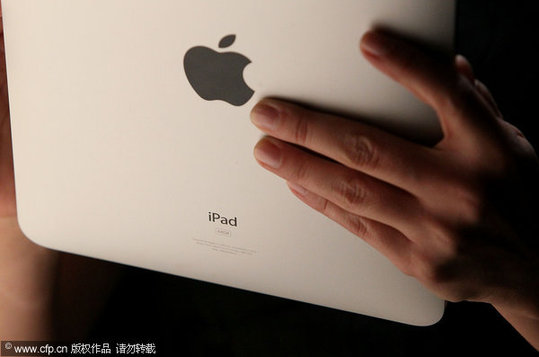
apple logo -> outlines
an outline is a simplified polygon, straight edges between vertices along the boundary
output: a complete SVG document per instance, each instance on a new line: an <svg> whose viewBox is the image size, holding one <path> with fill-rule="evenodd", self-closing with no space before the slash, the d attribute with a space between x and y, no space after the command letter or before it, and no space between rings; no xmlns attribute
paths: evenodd
<svg viewBox="0 0 539 357"><path fill-rule="evenodd" d="M221 100L235 106L239 106L243 105L249 101L255 92L244 82L243 73L245 67L252 62L246 57L238 53L232 52L217 52L207 47L197 46L188 50L184 58L184 68L188 81L199 96L208 101ZM226 48L231 46L235 41L236 35L228 35L221 39L219 44L219 48Z"/></svg>

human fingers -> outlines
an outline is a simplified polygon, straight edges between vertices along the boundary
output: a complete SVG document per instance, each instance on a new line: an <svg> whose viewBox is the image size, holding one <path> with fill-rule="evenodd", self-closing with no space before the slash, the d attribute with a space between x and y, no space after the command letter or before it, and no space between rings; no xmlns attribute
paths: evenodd
<svg viewBox="0 0 539 357"><path fill-rule="evenodd" d="M455 64L457 71L466 77L469 81L473 83L475 81L475 77L473 69L470 63L467 58L462 55L459 54L455 56Z"/></svg>
<svg viewBox="0 0 539 357"><path fill-rule="evenodd" d="M472 83L473 83L478 92L479 92L489 105L493 111L496 116L501 118L501 113L495 100L489 89L486 86L486 85L476 78L474 73L473 68L467 58L459 54L455 56L455 66L458 72L464 76Z"/></svg>
<svg viewBox="0 0 539 357"><path fill-rule="evenodd" d="M430 149L410 142L371 126L337 116L314 111L293 104L266 98L253 108L251 119L256 126L267 134L277 138L309 149L332 159L352 169L360 171L386 182L411 192L416 192L422 189L425 182L429 180L430 166L436 166L435 158L431 154Z"/></svg>
<svg viewBox="0 0 539 357"><path fill-rule="evenodd" d="M497 117L501 119L502 117L501 111L500 111L498 106L493 96L488 88L484 83L477 79L475 79L474 82L475 87L485 100L490 106L494 113L496 117Z"/></svg>
<svg viewBox="0 0 539 357"><path fill-rule="evenodd" d="M407 87L436 110L442 122L445 138L434 147L417 149L418 145L392 146L401 140L379 134L379 130L359 123L275 101L264 101L253 110L253 120L263 131L280 139L312 149L335 160L332 164L379 181L376 185L357 180L359 197L375 200L385 195L381 184L397 187L415 197L422 208L415 210L412 201L401 201L413 208L409 211L402 209L402 216L413 215L410 221L416 223L416 234L399 223L390 204L371 204L369 208L387 207L371 218L366 207L354 208L341 204L337 191L327 193L319 189L321 177L313 181L297 179L318 170L328 182L347 181L332 167L319 166L321 158L313 154L294 159L294 152L284 152L280 162L289 162L290 168L276 173L286 179L294 193L304 202L351 230L363 234L371 234L366 240L393 260L395 264L440 296L452 301L471 300L488 302L513 308L535 299L536 283L526 262L530 255L528 236L537 237L536 217L530 217L530 202L535 203L538 169L536 156L528 143L500 120L480 90L470 78L464 65L460 70L450 59L442 60L409 44L403 45L389 42L390 50L376 56L389 58L370 58L374 65ZM387 240L372 227L371 222L389 227ZM259 119L273 116L278 119L265 123ZM299 167L303 174L292 174ZM407 253L399 256L398 249Z"/></svg>
<svg viewBox="0 0 539 357"><path fill-rule="evenodd" d="M503 116L494 97L488 87L481 81L475 77L472 65L470 63L467 58L460 54L455 57L455 66L458 72L467 78L475 87L475 88L485 102L491 110L493 117L498 118L503 128L510 132L515 136L512 141L510 137L509 140L518 144L517 146L524 147L525 151L529 151L530 147L521 131L517 128L503 119Z"/></svg>
<svg viewBox="0 0 539 357"><path fill-rule="evenodd" d="M399 231L389 226L368 218L357 215L350 212L337 205L331 201L312 192L294 182L287 182L290 189L299 199L309 206L342 226L362 239L367 243L387 257L391 261L402 271L407 274L411 274L412 270L410 258L414 243Z"/></svg>
<svg viewBox="0 0 539 357"><path fill-rule="evenodd" d="M255 157L263 167L288 181L304 187L317 195L326 199L350 214L356 215L377 221L395 228L413 237L418 237L416 229L419 222L414 218L420 216L421 205L415 197L409 193L394 186L347 167L314 155L277 139L266 137L257 144L254 150Z"/></svg>
<svg viewBox="0 0 539 357"><path fill-rule="evenodd" d="M379 31L370 31L363 36L360 46L365 57L375 67L401 84L434 109L438 114L444 134L444 139L456 141L460 143L481 140L488 141L490 133L486 130L494 120L489 109L481 98L474 85L469 79L470 73L461 74L451 57L434 53L412 43Z"/></svg>

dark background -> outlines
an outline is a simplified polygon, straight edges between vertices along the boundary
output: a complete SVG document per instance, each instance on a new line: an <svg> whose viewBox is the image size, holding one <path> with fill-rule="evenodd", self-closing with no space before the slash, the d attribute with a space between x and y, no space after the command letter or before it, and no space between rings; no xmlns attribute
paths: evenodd
<svg viewBox="0 0 539 357"><path fill-rule="evenodd" d="M127 272L116 287L106 308L93 330L91 338L109 341L156 342L161 355L174 356L182 355L295 356L360 356L364 355L385 356L458 355L503 356L522 356L535 355L534 351L523 339L490 305L475 303L449 303L442 321L432 327L413 327L377 319L195 281L134 268L127 268ZM534 1L522 2L465 0L459 2L456 37L456 50L471 61L477 77L490 88L507 120L519 127L537 149L539 141L539 134L535 106L537 102L538 64L537 13L534 9Z"/></svg>

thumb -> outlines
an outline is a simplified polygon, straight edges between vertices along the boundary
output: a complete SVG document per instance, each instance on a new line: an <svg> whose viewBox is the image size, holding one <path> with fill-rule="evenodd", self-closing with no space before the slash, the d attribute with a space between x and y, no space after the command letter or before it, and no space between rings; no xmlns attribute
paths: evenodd
<svg viewBox="0 0 539 357"><path fill-rule="evenodd" d="M488 135L490 125L495 119L471 80L468 79L469 73L463 74L458 70L453 57L430 51L422 46L387 33L378 31L369 31L363 37L360 45L363 53L367 60L378 69L411 91L416 97L430 106L435 110L439 117L444 135L444 140L452 139L456 140L469 139L477 140L477 135Z"/></svg>

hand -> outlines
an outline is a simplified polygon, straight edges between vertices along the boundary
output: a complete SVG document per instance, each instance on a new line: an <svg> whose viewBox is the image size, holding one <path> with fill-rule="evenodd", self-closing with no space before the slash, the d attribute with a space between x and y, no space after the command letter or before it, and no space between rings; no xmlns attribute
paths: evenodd
<svg viewBox="0 0 539 357"><path fill-rule="evenodd" d="M440 58L411 43L380 32L369 32L362 39L361 50L372 65L401 84L435 110L440 120L444 136L434 147L426 147L410 142L368 125L274 100L265 99L252 110L252 122L271 137L263 138L255 148L255 157L263 167L285 179L293 193L306 204L319 211L362 238L392 261L403 272L416 278L427 288L442 298L451 301L469 300L491 303L531 341L539 346L539 261L538 238L539 166L534 150L519 130L503 120L494 100L484 85L475 79L471 67L462 56L455 59ZM300 149L296 144L333 160L329 160Z"/></svg>

